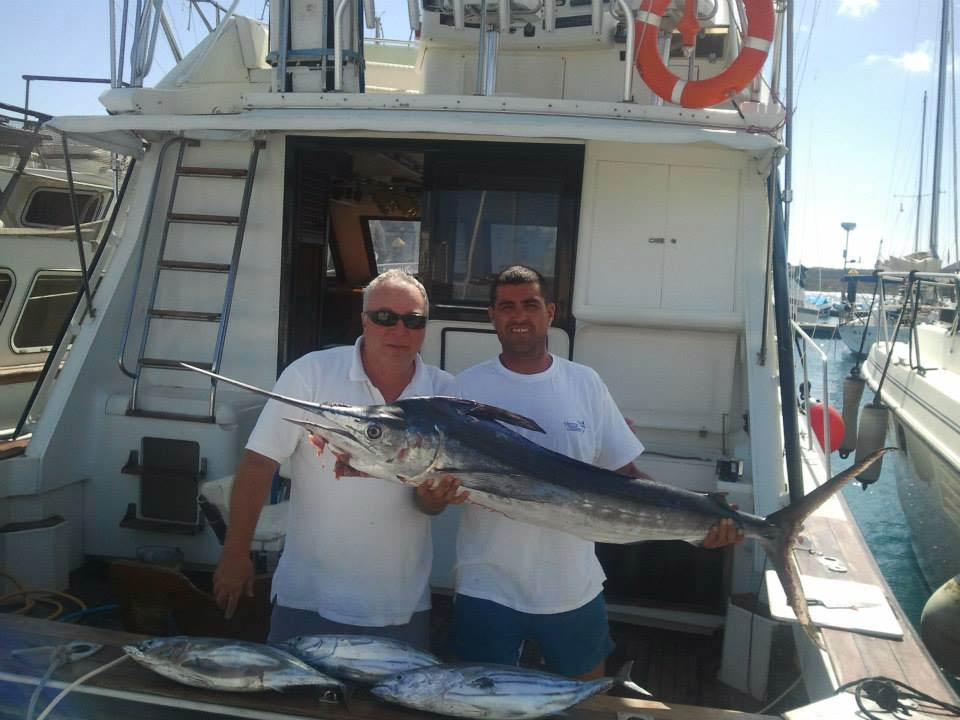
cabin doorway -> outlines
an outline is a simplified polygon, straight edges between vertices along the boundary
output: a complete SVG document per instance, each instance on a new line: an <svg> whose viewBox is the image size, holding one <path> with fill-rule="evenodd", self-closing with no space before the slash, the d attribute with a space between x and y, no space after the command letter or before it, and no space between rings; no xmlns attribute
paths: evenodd
<svg viewBox="0 0 960 720"><path fill-rule="evenodd" d="M418 276L428 290L432 319L475 322L488 326L486 310L489 281L502 268L518 262L535 265L543 273L558 304L557 325L573 336L572 301L573 265L583 160L582 145L342 139L291 137L287 139L284 230L278 358L278 372L305 353L331 346L352 344L361 332L362 290L379 272L398 267Z"/></svg>

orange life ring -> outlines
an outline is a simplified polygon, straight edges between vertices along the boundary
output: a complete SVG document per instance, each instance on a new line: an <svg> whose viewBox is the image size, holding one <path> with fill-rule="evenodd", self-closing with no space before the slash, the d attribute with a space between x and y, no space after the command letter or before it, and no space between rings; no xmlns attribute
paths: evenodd
<svg viewBox="0 0 960 720"><path fill-rule="evenodd" d="M635 62L640 75L653 92L668 102L690 108L710 107L724 102L748 85L761 70L766 60L773 39L775 16L772 0L744 0L748 21L747 35L739 54L731 65L718 75L704 80L684 81L674 75L663 63L657 41L661 19L671 0L643 0L636 23L636 35L639 39Z"/></svg>

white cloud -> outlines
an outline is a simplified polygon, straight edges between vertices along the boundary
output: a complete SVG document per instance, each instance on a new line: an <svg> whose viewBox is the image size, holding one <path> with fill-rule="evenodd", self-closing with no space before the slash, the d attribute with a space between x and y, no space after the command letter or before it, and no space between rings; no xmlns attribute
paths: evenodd
<svg viewBox="0 0 960 720"><path fill-rule="evenodd" d="M882 54L871 54L866 57L866 64L887 63L897 66L904 71L915 73L931 73L933 66L932 43L924 43L914 51L904 52L897 56Z"/></svg>
<svg viewBox="0 0 960 720"><path fill-rule="evenodd" d="M865 16L878 8L879 0L840 0L840 4L837 13L839 15L845 15L857 18Z"/></svg>

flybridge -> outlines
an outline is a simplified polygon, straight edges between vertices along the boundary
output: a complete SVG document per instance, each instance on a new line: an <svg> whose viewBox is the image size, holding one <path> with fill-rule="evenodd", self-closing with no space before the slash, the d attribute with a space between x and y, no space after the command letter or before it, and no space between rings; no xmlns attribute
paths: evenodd
<svg viewBox="0 0 960 720"><path fill-rule="evenodd" d="M118 66L114 86L102 99L111 112L240 113L249 94L272 93L282 97L323 93L377 93L499 97L616 103L632 107L657 105L723 109L739 113L749 126L747 106L759 105L776 128L782 119L782 108L774 91L780 82L781 24L770 0L683 3L678 0L512 0L432 0L409 3L410 33L417 39L402 46L379 37L362 39L364 29L376 26L374 0L329 0L319 3L300 0L272 0L268 25L228 13L186 57L177 49L178 66L157 84L155 95L146 96L140 89L152 58L142 48L154 46L162 23L141 22L135 37L129 83ZM759 77L769 53L773 53L770 78Z"/></svg>

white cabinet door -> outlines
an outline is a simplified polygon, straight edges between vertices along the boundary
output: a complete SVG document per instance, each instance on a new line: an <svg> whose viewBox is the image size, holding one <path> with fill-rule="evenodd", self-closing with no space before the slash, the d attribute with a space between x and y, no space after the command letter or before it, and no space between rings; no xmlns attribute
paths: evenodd
<svg viewBox="0 0 960 720"><path fill-rule="evenodd" d="M600 160L596 163L594 191L592 201L593 239L586 301L588 305L602 307L660 308L662 275L666 239L669 175L669 166L663 165Z"/></svg>
<svg viewBox="0 0 960 720"><path fill-rule="evenodd" d="M739 171L728 169L679 166L670 166L669 199L661 304L663 309L717 312L732 312L735 308L735 277L739 208Z"/></svg>

